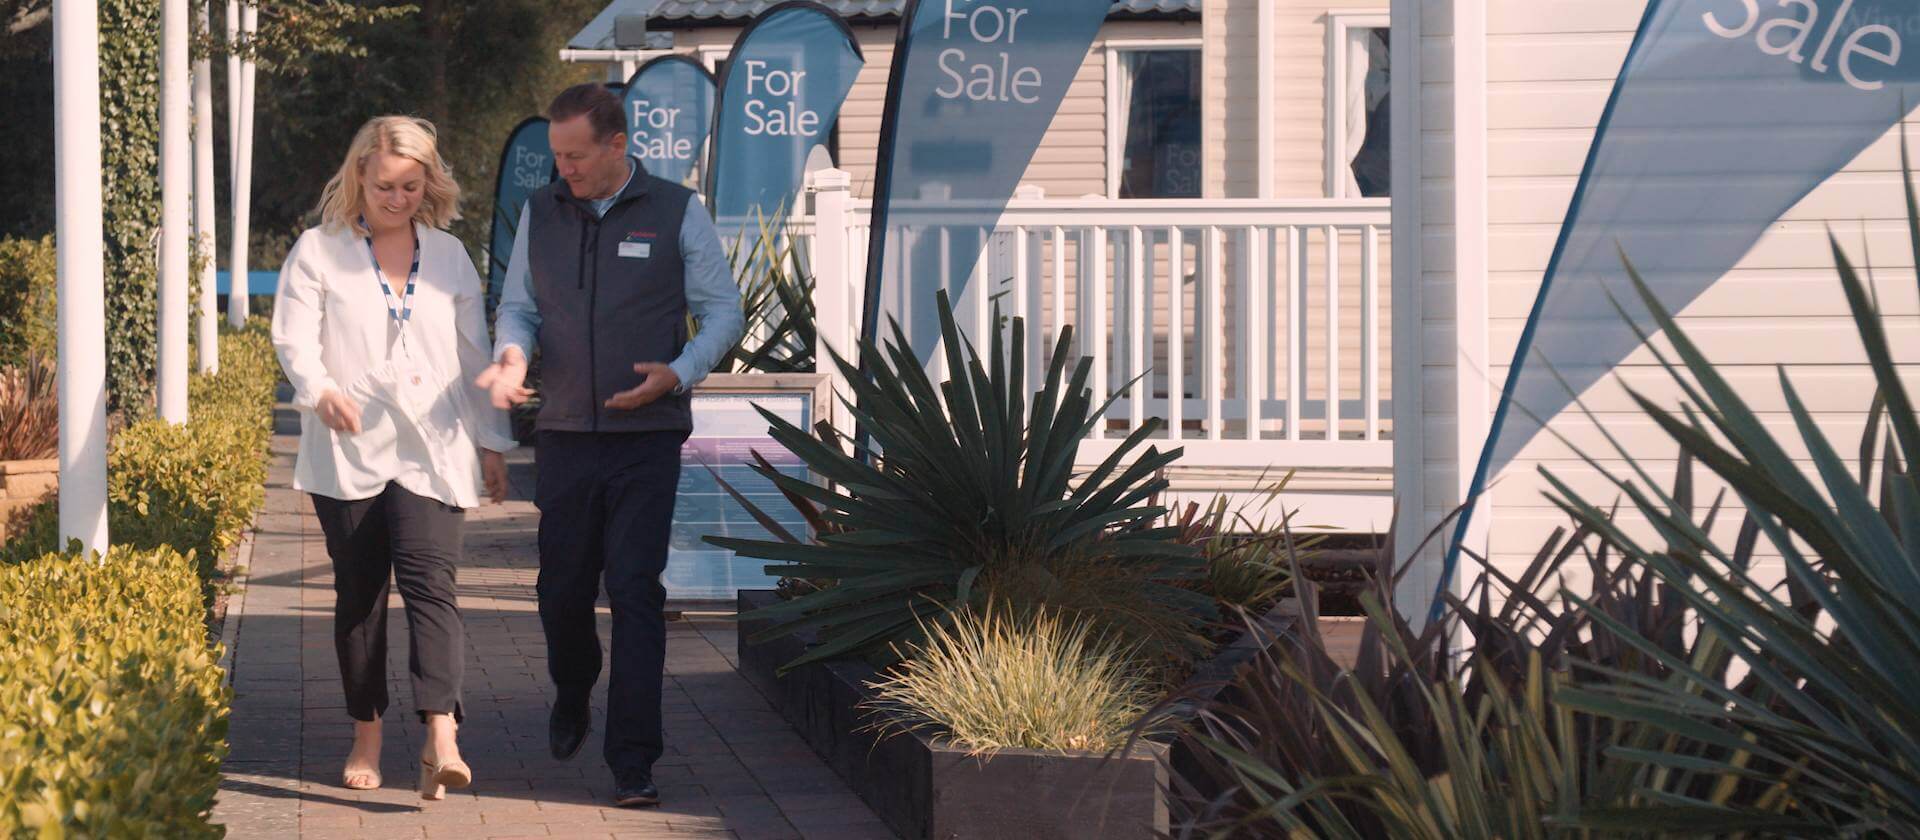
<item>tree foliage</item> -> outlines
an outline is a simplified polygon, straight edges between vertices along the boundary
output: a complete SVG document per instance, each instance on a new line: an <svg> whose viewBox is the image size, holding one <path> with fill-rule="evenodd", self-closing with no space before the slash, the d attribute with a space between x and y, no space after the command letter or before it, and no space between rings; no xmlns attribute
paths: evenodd
<svg viewBox="0 0 1920 840"><path fill-rule="evenodd" d="M484 240L500 146L511 127L568 84L596 77L598 68L560 64L555 53L566 38L601 8L601 0L505 0L476 4L429 0L412 3L335 0L269 0L259 4L258 36L239 50L257 60L252 265L277 266L339 163L353 132L369 117L396 112L427 117L438 125L444 151L465 189L464 216L454 231L477 249ZM158 153L159 1L100 0L99 11L109 388L113 407L140 415L149 410L156 344L156 239L159 218ZM0 21L9 34L0 40L0 101L8 101L12 166L0 167L0 236L37 238L53 232L53 114L50 0L0 0ZM219 235L231 235L225 209L231 206L224 65L214 63ZM225 3L215 1L210 31L195 38L199 55L225 56Z"/></svg>
<svg viewBox="0 0 1920 840"><path fill-rule="evenodd" d="M500 0L484 3L418 0L419 12L357 31L353 42L363 55L309 55L303 73L260 83L254 172L273 174L274 189L253 194L254 264L276 266L297 233L312 223L311 212L327 179L337 170L354 131L368 118L384 114L410 114L431 120L438 129L442 149L463 189L462 219L453 231L478 254L486 239L500 149L512 127L527 116L542 112L551 97L568 85L601 77L602 67L561 64L556 55L561 44L605 5L602 0Z"/></svg>
<svg viewBox="0 0 1920 840"><path fill-rule="evenodd" d="M419 12L418 5L371 6L334 0L280 0L256 4L258 17L255 35L234 45L226 39L224 23L213 31L196 32L193 47L195 57L223 58L234 54L253 59L260 73L294 79L305 74L315 56L365 58L368 50L354 35L366 27L398 20Z"/></svg>

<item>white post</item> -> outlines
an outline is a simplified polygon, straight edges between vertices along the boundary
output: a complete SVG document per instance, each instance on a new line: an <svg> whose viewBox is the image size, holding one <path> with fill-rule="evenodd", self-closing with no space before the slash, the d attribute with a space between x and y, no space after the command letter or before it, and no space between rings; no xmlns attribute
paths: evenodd
<svg viewBox="0 0 1920 840"><path fill-rule="evenodd" d="M239 97L237 124L238 143L234 156L236 162L232 179L234 220L232 230L228 316L229 324L237 329L245 325L249 308L248 260L251 172L253 153L254 84L256 65L252 59L243 59L240 64ZM257 28L257 5L245 1L241 6L241 37L250 45Z"/></svg>
<svg viewBox="0 0 1920 840"><path fill-rule="evenodd" d="M104 255L97 10L95 0L56 0L53 11L56 117L57 329L60 475L58 512L61 543L77 538L88 551L103 552L108 548L106 461Z"/></svg>
<svg viewBox="0 0 1920 840"><path fill-rule="evenodd" d="M213 124L211 62L203 57L193 67L194 175L194 235L203 261L198 274L200 286L196 320L199 339L197 369L205 375L217 372L218 364L216 243L216 217L213 154ZM195 0L202 31L209 29L211 0Z"/></svg>
<svg viewBox="0 0 1920 840"><path fill-rule="evenodd" d="M1455 352L1454 356L1456 428L1457 502L1466 503L1482 448L1489 433L1500 380L1493 376L1489 346L1489 187L1487 26L1489 14L1483 4L1464 3L1454 6L1452 17L1452 100L1453 106L1452 191ZM1489 527L1496 513L1492 496L1483 494L1460 547L1490 557ZM1458 593L1470 567L1463 563L1445 584ZM1422 602L1409 614L1424 615L1428 606Z"/></svg>
<svg viewBox="0 0 1920 840"><path fill-rule="evenodd" d="M238 151L240 147L240 127L241 65L239 48L241 15L239 0L227 0L225 23L228 50L227 65L227 86L229 142L229 179L238 169Z"/></svg>
<svg viewBox="0 0 1920 840"><path fill-rule="evenodd" d="M157 389L158 415L165 421L178 424L187 421L188 329L188 259L189 191L192 185L189 151L191 136L188 120L189 87L188 16L186 0L163 0L160 102L160 176L162 199L162 229L159 270Z"/></svg>
<svg viewBox="0 0 1920 840"><path fill-rule="evenodd" d="M858 317L852 310L849 291L854 278L849 259L850 204L852 176L848 171L829 168L810 172L810 188L814 194L814 237L811 269L814 276L814 297L816 328L816 370L827 375L837 397L849 397L851 393L827 351L829 346L846 358L857 358L856 338ZM831 411L838 414L837 400Z"/></svg>

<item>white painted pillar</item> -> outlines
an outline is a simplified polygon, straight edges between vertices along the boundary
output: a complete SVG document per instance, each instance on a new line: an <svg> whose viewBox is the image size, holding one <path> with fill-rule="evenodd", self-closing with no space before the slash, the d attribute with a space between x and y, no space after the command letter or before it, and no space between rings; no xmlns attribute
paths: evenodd
<svg viewBox="0 0 1920 840"><path fill-rule="evenodd" d="M163 0L160 69L160 177L162 213L157 338L157 407L160 418L171 423L185 423L188 413L187 378L188 374L189 194L193 183L190 160L191 131L188 123L189 87L188 15L187 0Z"/></svg>
<svg viewBox="0 0 1920 840"><path fill-rule="evenodd" d="M248 259L251 174L253 151L254 84L256 65L251 59L242 59L240 66L237 130L238 137L233 178L233 198L234 220L232 230L228 316L229 324L236 329L244 326L249 313ZM250 44L257 29L257 5L245 1L240 9L242 40Z"/></svg>
<svg viewBox="0 0 1920 840"><path fill-rule="evenodd" d="M840 410L838 398L852 395L838 369L830 360L828 345L847 359L858 358L856 344L859 320L850 293L855 281L849 257L850 204L852 176L848 171L830 168L813 171L809 176L814 202L815 235L811 250L816 326L815 369L827 375L836 398L829 410L835 416Z"/></svg>
<svg viewBox="0 0 1920 840"><path fill-rule="evenodd" d="M238 168L238 151L240 147L240 128L241 64L239 56L240 30L241 17L239 0L227 0L225 21L226 41L228 47L227 66L227 107L229 135L229 182Z"/></svg>
<svg viewBox="0 0 1920 840"><path fill-rule="evenodd" d="M1427 474L1426 361L1422 339L1425 313L1422 290L1424 271L1423 233L1424 127L1422 58L1424 49L1422 0L1393 0L1391 8L1391 176L1392 180L1391 295L1391 342L1394 478L1398 520L1394 524L1395 564L1414 563L1396 591L1395 600L1413 617L1424 619L1438 573L1439 545L1427 545L1415 559L1414 553L1435 523L1429 520L1425 482Z"/></svg>
<svg viewBox="0 0 1920 840"><path fill-rule="evenodd" d="M216 201L214 188L212 82L210 60L204 57L193 64L193 110L194 166L193 232L202 261L198 271L199 295L194 319L197 325L198 345L197 370L204 374L217 373L218 361L216 242ZM209 32L211 0L194 0L201 29Z"/></svg>
<svg viewBox="0 0 1920 840"><path fill-rule="evenodd" d="M1453 194L1454 274L1456 450L1458 501L1467 501L1483 446L1487 440L1501 382L1493 373L1489 345L1489 217L1488 174L1489 170L1487 85L1489 72L1487 36L1489 13L1484 3L1456 0L1452 9ZM1495 514L1493 500L1483 493L1463 539L1462 548L1490 556L1489 529ZM1449 584L1458 592L1462 582L1470 579L1471 562L1462 557Z"/></svg>
<svg viewBox="0 0 1920 840"><path fill-rule="evenodd" d="M58 299L57 329L60 475L58 511L61 543L77 538L88 551L104 552L108 545L106 464L104 257L97 6L94 0L55 0L53 11Z"/></svg>

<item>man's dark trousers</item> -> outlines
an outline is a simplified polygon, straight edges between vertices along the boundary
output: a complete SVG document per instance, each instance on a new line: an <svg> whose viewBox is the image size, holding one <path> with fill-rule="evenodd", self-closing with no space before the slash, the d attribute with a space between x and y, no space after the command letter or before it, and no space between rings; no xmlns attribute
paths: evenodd
<svg viewBox="0 0 1920 840"><path fill-rule="evenodd" d="M666 635L663 611L667 594L659 579L667 561L671 523L681 466L680 449L689 432L582 433L542 431L537 450L536 506L540 510L538 599L548 647L550 673L561 703L584 703L601 671L602 657L594 609L603 572L613 620L612 657L604 747L606 762L617 776L649 772L663 752L661 701Z"/></svg>

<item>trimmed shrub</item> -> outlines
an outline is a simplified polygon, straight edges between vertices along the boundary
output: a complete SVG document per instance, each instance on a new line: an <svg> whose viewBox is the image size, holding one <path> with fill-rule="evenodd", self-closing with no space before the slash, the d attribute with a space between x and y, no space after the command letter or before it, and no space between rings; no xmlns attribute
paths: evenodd
<svg viewBox="0 0 1920 840"><path fill-rule="evenodd" d="M0 569L0 836L219 837L223 830L208 823L224 755L229 703L214 649L208 643L193 557L165 549L150 552L116 551L98 561L54 554Z"/></svg>
<svg viewBox="0 0 1920 840"><path fill-rule="evenodd" d="M235 543L264 502L267 449L272 435L272 410L279 371L264 325L256 321L245 330L222 335L220 373L190 380L190 422L177 426L153 419L133 423L112 439L109 455L109 528L114 545L134 549L170 548L197 556L203 576L210 576L218 560ZM0 563L22 561L59 550L55 505L51 499L34 512L16 537L0 550Z"/></svg>

